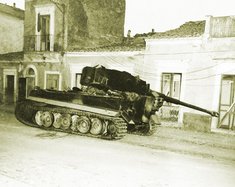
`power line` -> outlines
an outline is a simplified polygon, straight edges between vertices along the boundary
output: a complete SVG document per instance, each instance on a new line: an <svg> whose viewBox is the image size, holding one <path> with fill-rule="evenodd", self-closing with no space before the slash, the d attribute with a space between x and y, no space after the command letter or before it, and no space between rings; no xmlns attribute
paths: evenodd
<svg viewBox="0 0 235 187"><path fill-rule="evenodd" d="M234 52L234 50L211 50L209 51L196 51L182 52L166 53L144 53L144 55L150 55L148 56L155 55L177 55L182 54L180 55L189 54L193 55L195 54L199 54L212 53L216 53L214 52L219 53L230 52Z"/></svg>

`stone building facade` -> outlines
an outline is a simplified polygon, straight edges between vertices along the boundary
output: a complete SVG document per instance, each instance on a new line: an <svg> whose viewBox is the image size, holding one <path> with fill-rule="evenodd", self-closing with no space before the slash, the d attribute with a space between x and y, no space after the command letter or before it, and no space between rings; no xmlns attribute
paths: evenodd
<svg viewBox="0 0 235 187"><path fill-rule="evenodd" d="M125 0L113 0L109 1L105 0L96 1L80 0L68 0L64 1L56 0L26 0L25 7L24 62L21 77L26 79L26 96L34 86L38 86L47 89L65 90L79 85L79 79L84 66L88 66L103 65L110 68L115 68L133 73L138 75L138 67L135 65L143 62L144 40L141 40L140 46L135 44L131 41L125 41L124 36L125 4Z"/></svg>

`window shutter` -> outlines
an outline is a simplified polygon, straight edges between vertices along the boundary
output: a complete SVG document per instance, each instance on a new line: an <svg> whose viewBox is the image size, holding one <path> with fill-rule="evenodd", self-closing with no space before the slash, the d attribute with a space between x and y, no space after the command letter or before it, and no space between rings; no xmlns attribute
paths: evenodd
<svg viewBox="0 0 235 187"><path fill-rule="evenodd" d="M37 27L37 31L40 32L41 30L41 17L39 12L38 14Z"/></svg>

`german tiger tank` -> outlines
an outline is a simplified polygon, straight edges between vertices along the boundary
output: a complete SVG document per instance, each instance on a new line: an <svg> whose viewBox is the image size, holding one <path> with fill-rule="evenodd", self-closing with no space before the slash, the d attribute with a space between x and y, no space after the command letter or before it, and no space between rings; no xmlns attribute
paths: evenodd
<svg viewBox="0 0 235 187"><path fill-rule="evenodd" d="M42 89L37 87L31 91L30 95L26 98L17 102L15 113L17 119L21 122L27 125L40 128L47 130L52 130L111 140L112 139L121 139L127 132L131 132L144 135L152 135L155 131L160 122L157 112L162 105L164 101L192 108L209 114L216 117L219 116L217 112L207 110L178 100L167 96L161 93L151 90L149 84L139 78L128 73L110 69L103 67L83 67L80 84L82 85L81 89L76 87L71 90L65 91L61 91Z"/></svg>

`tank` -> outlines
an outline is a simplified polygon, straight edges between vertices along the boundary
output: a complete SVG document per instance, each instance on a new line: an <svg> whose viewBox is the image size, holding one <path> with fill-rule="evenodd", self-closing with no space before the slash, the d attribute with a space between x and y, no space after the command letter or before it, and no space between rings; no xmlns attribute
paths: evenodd
<svg viewBox="0 0 235 187"><path fill-rule="evenodd" d="M126 133L135 133L143 135L152 135L160 124L160 120L157 114L158 110L162 106L164 101L184 106L207 113L212 116L217 117L218 113L169 97L161 93L150 89L149 84L137 77L133 76L128 72L109 69L102 67L84 67L82 73L80 82L82 86L79 88L75 87L71 90L63 91L36 88L30 92L29 96L17 102L15 113L17 119L21 122L27 125L40 128L47 130L66 132L86 136L107 139L120 139L124 137Z"/></svg>

